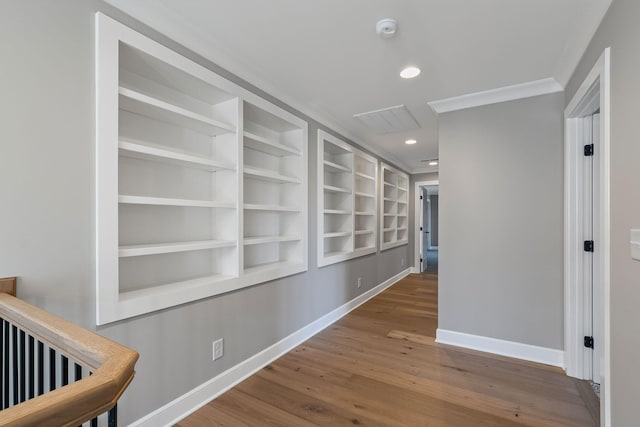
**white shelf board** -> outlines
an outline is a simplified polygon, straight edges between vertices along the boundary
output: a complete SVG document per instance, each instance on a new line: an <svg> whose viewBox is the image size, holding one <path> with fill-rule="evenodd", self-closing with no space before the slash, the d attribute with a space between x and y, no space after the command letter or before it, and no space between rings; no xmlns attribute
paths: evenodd
<svg viewBox="0 0 640 427"><path fill-rule="evenodd" d="M369 211L357 211L356 210L355 215L362 216L375 216L375 212Z"/></svg>
<svg viewBox="0 0 640 427"><path fill-rule="evenodd" d="M245 130L244 133L244 147L269 154L281 157L293 155L301 156L302 152L294 148L288 146L265 138Z"/></svg>
<svg viewBox="0 0 640 427"><path fill-rule="evenodd" d="M351 173L352 169L349 168L339 164L325 160L324 163L325 169L335 172L347 173Z"/></svg>
<svg viewBox="0 0 640 427"><path fill-rule="evenodd" d="M156 298L160 295L167 293L172 293L177 292L183 294L191 289L227 281L238 276L218 274L220 275L215 275L205 276L183 281L161 284L148 288L120 293L118 298L122 301L130 301L141 300L145 298Z"/></svg>
<svg viewBox="0 0 640 427"><path fill-rule="evenodd" d="M235 165L217 161L201 156L184 153L157 146L139 141L125 139L121 139L118 143L121 155L127 157L179 165L182 166L213 171L222 169L231 170L235 170Z"/></svg>
<svg viewBox="0 0 640 427"><path fill-rule="evenodd" d="M374 194L370 194L362 192L355 192L355 195L361 197L371 198L375 198L375 196Z"/></svg>
<svg viewBox="0 0 640 427"><path fill-rule="evenodd" d="M207 135L213 136L226 133L235 132L235 127L203 115L169 103L125 87L119 87L120 100L119 105L121 109L137 114L167 122L186 128L192 129Z"/></svg>
<svg viewBox="0 0 640 427"><path fill-rule="evenodd" d="M302 208L291 207L279 205L257 204L244 204L244 209L247 210L271 211L278 212L288 212L297 213L302 212Z"/></svg>
<svg viewBox="0 0 640 427"><path fill-rule="evenodd" d="M397 216L396 214L392 213L384 213L384 216L387 217L393 217Z"/></svg>
<svg viewBox="0 0 640 427"><path fill-rule="evenodd" d="M339 256L345 256L351 254L351 251L334 251L332 252L328 252L324 253L324 257L327 258Z"/></svg>
<svg viewBox="0 0 640 427"><path fill-rule="evenodd" d="M390 227L392 228L385 228L382 230L386 233L389 232L396 231L396 228L394 227Z"/></svg>
<svg viewBox="0 0 640 427"><path fill-rule="evenodd" d="M232 203L200 200L182 199L139 196L125 195L119 195L118 199L119 203L124 204L152 205L161 206L174 206L193 207L216 208L225 208L232 209L236 206Z"/></svg>
<svg viewBox="0 0 640 427"><path fill-rule="evenodd" d="M275 270L273 269L284 270L291 268L298 267L304 262L300 261L277 261L275 262L266 263L255 266L250 267L243 270L243 275L254 275L254 274L259 276L263 274Z"/></svg>
<svg viewBox="0 0 640 427"><path fill-rule="evenodd" d="M297 241L301 240L301 236L284 236L277 235L275 236L245 237L244 240L244 246L250 245L265 244L269 243L286 242Z"/></svg>
<svg viewBox="0 0 640 427"><path fill-rule="evenodd" d="M375 181L375 177L367 175L361 172L355 172L355 176L361 178L369 180Z"/></svg>
<svg viewBox="0 0 640 427"><path fill-rule="evenodd" d="M271 182L282 183L290 183L301 184L302 182L300 179L292 177L282 175L275 171L264 169L247 166L244 166L244 172L245 176L252 178Z"/></svg>
<svg viewBox="0 0 640 427"><path fill-rule="evenodd" d="M123 246L119 247L119 257L129 257L149 255L182 252L221 248L237 246L235 241L217 240L206 240L204 241L197 241L181 242L158 244L150 244Z"/></svg>
<svg viewBox="0 0 640 427"><path fill-rule="evenodd" d="M331 238L344 237L351 236L352 232L350 231L346 231L342 232L337 232L325 233L323 237L326 238Z"/></svg>
<svg viewBox="0 0 640 427"><path fill-rule="evenodd" d="M373 234L374 232L374 230L370 230L370 229L368 230L357 230L355 231L355 235L360 235Z"/></svg>
<svg viewBox="0 0 640 427"><path fill-rule="evenodd" d="M405 191L406 193L407 189L407 188L400 187L396 187L399 189L397 190Z"/></svg>
<svg viewBox="0 0 640 427"><path fill-rule="evenodd" d="M346 215L348 215L352 214L352 211L348 210L341 210L329 209L325 209L324 212L326 214Z"/></svg>
<svg viewBox="0 0 640 427"><path fill-rule="evenodd" d="M398 226L397 231L402 231L407 230L407 227L399 227Z"/></svg>
<svg viewBox="0 0 640 427"><path fill-rule="evenodd" d="M384 181L383 184L386 186L388 186L394 188L397 186L395 184Z"/></svg>
<svg viewBox="0 0 640 427"><path fill-rule="evenodd" d="M351 194L351 190L350 189L333 186L328 185L324 185L324 190L328 192L341 193Z"/></svg>
<svg viewBox="0 0 640 427"><path fill-rule="evenodd" d="M402 204L406 204L404 205L409 204L405 201L398 200L397 203Z"/></svg>
<svg viewBox="0 0 640 427"><path fill-rule="evenodd" d="M396 199L384 197L383 200L386 202L396 202Z"/></svg>

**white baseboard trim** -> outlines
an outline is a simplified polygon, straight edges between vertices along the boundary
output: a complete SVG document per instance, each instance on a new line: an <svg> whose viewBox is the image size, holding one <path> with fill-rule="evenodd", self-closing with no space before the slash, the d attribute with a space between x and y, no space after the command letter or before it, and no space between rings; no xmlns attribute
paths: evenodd
<svg viewBox="0 0 640 427"><path fill-rule="evenodd" d="M410 273L412 274L416 274L420 273L420 268L418 267L410 267Z"/></svg>
<svg viewBox="0 0 640 427"><path fill-rule="evenodd" d="M399 273L373 288L281 340L197 387L129 425L135 427L146 427L171 426L200 408L281 356L332 324L365 302L394 284L409 274L411 269L407 268Z"/></svg>
<svg viewBox="0 0 640 427"><path fill-rule="evenodd" d="M447 330L437 329L436 334L436 342L500 355L511 357L564 368L564 352L559 350L492 338Z"/></svg>

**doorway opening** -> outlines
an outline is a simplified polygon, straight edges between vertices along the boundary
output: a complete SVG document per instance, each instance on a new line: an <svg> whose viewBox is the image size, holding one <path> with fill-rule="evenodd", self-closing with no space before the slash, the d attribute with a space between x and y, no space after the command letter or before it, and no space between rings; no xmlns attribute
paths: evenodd
<svg viewBox="0 0 640 427"><path fill-rule="evenodd" d="M600 384L601 409L601 426L611 426L610 399L610 332L609 297L610 275L610 73L610 50L606 49L565 110L565 281L565 367L568 375Z"/></svg>
<svg viewBox="0 0 640 427"><path fill-rule="evenodd" d="M414 250L415 256L414 267L416 272L421 273L438 273L439 244L438 226L439 220L438 212L439 200L439 181L425 181L423 182L416 182L414 194L415 198L415 246Z"/></svg>

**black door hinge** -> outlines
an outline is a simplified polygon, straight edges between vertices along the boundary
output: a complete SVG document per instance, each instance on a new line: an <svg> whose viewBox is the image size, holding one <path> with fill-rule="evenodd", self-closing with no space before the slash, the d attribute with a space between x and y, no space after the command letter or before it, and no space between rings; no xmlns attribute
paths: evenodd
<svg viewBox="0 0 640 427"><path fill-rule="evenodd" d="M584 156L593 156L594 154L594 144L588 144L584 146Z"/></svg>
<svg viewBox="0 0 640 427"><path fill-rule="evenodd" d="M420 231L423 231L423 227L420 227Z"/></svg>
<svg viewBox="0 0 640 427"><path fill-rule="evenodd" d="M594 347L594 341L593 337L589 336L585 336L584 339L584 345L586 348L590 348L593 349Z"/></svg>
<svg viewBox="0 0 640 427"><path fill-rule="evenodd" d="M421 200L423 200L423 196L421 194L420 199Z"/></svg>
<svg viewBox="0 0 640 427"><path fill-rule="evenodd" d="M585 241L584 242L584 251L587 252L594 252L594 241L592 240L587 240Z"/></svg>
<svg viewBox="0 0 640 427"><path fill-rule="evenodd" d="M421 264L423 261L422 257L420 260Z"/></svg>

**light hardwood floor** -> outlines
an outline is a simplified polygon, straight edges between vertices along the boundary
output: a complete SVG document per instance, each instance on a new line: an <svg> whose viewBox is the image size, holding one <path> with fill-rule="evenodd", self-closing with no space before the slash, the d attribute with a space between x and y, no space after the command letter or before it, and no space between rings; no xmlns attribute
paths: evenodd
<svg viewBox="0 0 640 427"><path fill-rule="evenodd" d="M212 426L461 426L598 426L598 400L586 383L569 378L558 368L437 344L434 340L437 323L437 275L423 274L409 276L366 303L306 342L177 424L181 427Z"/></svg>

